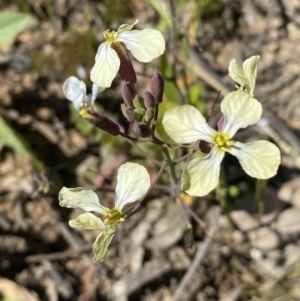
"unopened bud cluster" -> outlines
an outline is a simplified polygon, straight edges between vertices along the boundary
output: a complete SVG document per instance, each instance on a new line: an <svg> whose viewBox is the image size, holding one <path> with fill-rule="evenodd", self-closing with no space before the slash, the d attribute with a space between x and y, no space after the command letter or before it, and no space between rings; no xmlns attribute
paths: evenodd
<svg viewBox="0 0 300 301"><path fill-rule="evenodd" d="M140 137L145 138L149 137L151 133L150 127L152 122L155 115L155 105L161 103L163 98L164 82L161 74L155 71L155 72L150 81L150 91L146 91L142 97L138 95L134 86L132 83L124 81L122 83L122 95L124 102L121 106L121 109L124 116L130 123L133 123L133 129L136 135Z"/></svg>

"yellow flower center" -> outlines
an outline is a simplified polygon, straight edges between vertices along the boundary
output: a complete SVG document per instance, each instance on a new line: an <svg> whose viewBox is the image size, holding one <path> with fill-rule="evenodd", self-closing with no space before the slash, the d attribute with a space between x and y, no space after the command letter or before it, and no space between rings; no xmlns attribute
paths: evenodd
<svg viewBox="0 0 300 301"><path fill-rule="evenodd" d="M107 213L105 214L107 218L104 221L105 224L110 225L116 225L120 223L125 221L125 220L124 216L123 218L119 211L115 210L110 210L105 212Z"/></svg>
<svg viewBox="0 0 300 301"><path fill-rule="evenodd" d="M103 32L103 34L104 38L108 41L106 42L112 43L117 41L118 37L118 33L114 32L116 31L110 31L109 29Z"/></svg>
<svg viewBox="0 0 300 301"><path fill-rule="evenodd" d="M84 102L82 107L79 111L79 115L81 115L81 117L88 119L94 119L94 115L93 117L89 112L88 114L87 109L94 110L92 111L97 111L95 106L90 105L90 103Z"/></svg>
<svg viewBox="0 0 300 301"><path fill-rule="evenodd" d="M229 135L221 132L218 132L213 139L214 144L222 151L227 152L233 145L234 143L231 139L230 141Z"/></svg>

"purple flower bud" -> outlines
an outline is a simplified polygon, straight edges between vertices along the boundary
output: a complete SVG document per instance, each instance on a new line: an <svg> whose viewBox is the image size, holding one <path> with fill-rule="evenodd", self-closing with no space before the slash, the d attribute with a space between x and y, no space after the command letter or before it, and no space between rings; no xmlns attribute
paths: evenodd
<svg viewBox="0 0 300 301"><path fill-rule="evenodd" d="M149 128L148 124L140 122L135 122L134 125L133 129L136 135L140 137L145 138L149 137L151 133L150 126Z"/></svg>
<svg viewBox="0 0 300 301"><path fill-rule="evenodd" d="M162 76L160 72L155 71L155 72L151 79L150 84L150 91L152 95L153 95L156 103L161 103L163 99L164 87L164 81Z"/></svg>
<svg viewBox="0 0 300 301"><path fill-rule="evenodd" d="M199 147L200 151L207 154L210 153L211 149L212 149L212 145L209 143L203 140L202 139L199 143Z"/></svg>
<svg viewBox="0 0 300 301"><path fill-rule="evenodd" d="M133 123L135 120L135 114L133 110L129 108L123 103L122 105L121 103L121 110L124 117L131 123Z"/></svg>
<svg viewBox="0 0 300 301"><path fill-rule="evenodd" d="M124 80L132 83L136 83L136 74L129 56L125 45L122 42L117 44L112 42L111 46L117 53L118 56L120 60L120 66L118 72L122 80Z"/></svg>
<svg viewBox="0 0 300 301"><path fill-rule="evenodd" d="M151 107L149 110L148 108L144 116L145 121L148 123L153 119L154 115L154 111Z"/></svg>
<svg viewBox="0 0 300 301"><path fill-rule="evenodd" d="M85 120L94 126L103 130L109 133L114 136L118 136L120 133L120 129L119 125L104 115L90 109L81 109L79 113Z"/></svg>
<svg viewBox="0 0 300 301"><path fill-rule="evenodd" d="M133 100L137 94L134 88L130 82L122 81L122 96L124 101L128 107L133 108Z"/></svg>
<svg viewBox="0 0 300 301"><path fill-rule="evenodd" d="M153 108L153 107L155 103L155 101L153 95L148 91L147 90L144 94L144 104L146 108L146 109L150 109Z"/></svg>

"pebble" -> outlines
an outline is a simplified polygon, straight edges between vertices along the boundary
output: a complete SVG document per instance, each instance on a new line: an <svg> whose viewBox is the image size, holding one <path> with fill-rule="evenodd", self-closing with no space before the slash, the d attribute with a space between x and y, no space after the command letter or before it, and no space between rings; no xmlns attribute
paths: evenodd
<svg viewBox="0 0 300 301"><path fill-rule="evenodd" d="M247 211L243 210L234 210L236 211L232 211L230 214L232 220L238 228L242 231L248 231L250 230L258 227L258 221L250 214Z"/></svg>
<svg viewBox="0 0 300 301"><path fill-rule="evenodd" d="M248 234L249 239L252 247L256 248L263 251L268 251L273 249L279 246L280 241L278 236L273 230L268 227L262 227L257 229L251 230Z"/></svg>
<svg viewBox="0 0 300 301"><path fill-rule="evenodd" d="M285 210L279 215L276 225L275 223L275 226L276 230L280 233L284 235L292 235L299 234L300 232L300 210L295 208L289 208Z"/></svg>

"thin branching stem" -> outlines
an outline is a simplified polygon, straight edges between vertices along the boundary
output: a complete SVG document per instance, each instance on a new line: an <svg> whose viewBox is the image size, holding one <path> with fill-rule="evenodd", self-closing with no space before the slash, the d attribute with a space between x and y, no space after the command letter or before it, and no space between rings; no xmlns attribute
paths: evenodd
<svg viewBox="0 0 300 301"><path fill-rule="evenodd" d="M168 150L167 148L161 147L162 151L167 162L170 168L170 172L173 179L176 184L177 182L177 177L176 175L174 162L172 161Z"/></svg>
<svg viewBox="0 0 300 301"><path fill-rule="evenodd" d="M155 178L151 184L147 192L146 193L140 201L143 201L153 188L159 179L161 175L165 169L168 164L167 160L166 162L165 160L161 165L161 167Z"/></svg>
<svg viewBox="0 0 300 301"><path fill-rule="evenodd" d="M131 140L132 141L139 142L139 139L132 137L124 133L120 132L120 135L126 138L127 139Z"/></svg>
<svg viewBox="0 0 300 301"><path fill-rule="evenodd" d="M144 150L135 142L131 140L128 140L129 143L135 148L139 150L139 152L140 152L148 158L154 163L159 166L161 166L161 162L156 159L156 158L152 156Z"/></svg>

